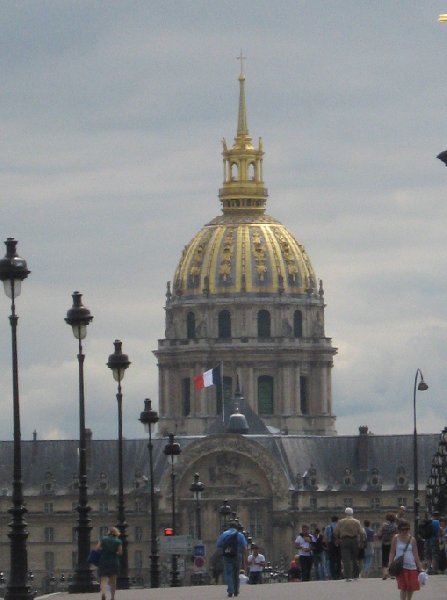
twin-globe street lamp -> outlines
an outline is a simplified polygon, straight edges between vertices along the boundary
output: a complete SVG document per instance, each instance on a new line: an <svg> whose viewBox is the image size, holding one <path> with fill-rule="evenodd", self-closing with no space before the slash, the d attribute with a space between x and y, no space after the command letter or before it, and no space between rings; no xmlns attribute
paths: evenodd
<svg viewBox="0 0 447 600"><path fill-rule="evenodd" d="M141 412L139 420L143 423L146 431L149 435L149 441L148 445L149 455L150 481L150 494L151 516L151 549L150 588L159 588L159 561L157 535L156 512L155 492L154 481L153 453L152 434L152 426L158 422L158 413L151 408L151 399L145 399L144 404L144 410Z"/></svg>
<svg viewBox="0 0 447 600"><path fill-rule="evenodd" d="M164 449L164 454L170 457L171 461L171 482L172 504L172 535L176 536L176 516L175 493L175 472L174 465L181 452L180 445L174 441L174 433L169 433L169 440ZM180 585L178 565L178 558L177 554L172 554L172 558L171 587L179 587Z"/></svg>
<svg viewBox="0 0 447 600"><path fill-rule="evenodd" d="M122 554L120 558L120 572L117 579L117 589L129 589L130 583L128 573L128 545L126 532L127 526L125 519L124 490L123 479L123 448L122 415L122 399L121 382L130 363L127 355L122 353L122 342L115 339L114 344L115 349L113 354L109 355L107 365L112 371L114 379L118 383L116 396L118 407L118 507L118 515L117 527L120 532L120 538L122 542Z"/></svg>
<svg viewBox="0 0 447 600"><path fill-rule="evenodd" d="M414 484L414 534L417 539L419 526L419 501L418 478L418 443L416 421L416 391L426 391L428 387L424 380L421 370L418 368L415 375L414 385L413 404L414 427L413 440L413 462ZM420 376L420 381L418 385L417 381Z"/></svg>
<svg viewBox="0 0 447 600"><path fill-rule="evenodd" d="M83 354L82 341L87 335L87 327L93 318L89 310L81 302L82 295L76 290L72 295L73 301L72 308L68 310L65 320L72 328L73 334L78 341L79 395L79 471L78 494L78 505L76 509L78 513L78 525L76 529L78 536L78 550L77 565L72 582L69 586L69 593L84 593L95 592L99 590L98 584L93 582L93 574L87 561L90 550L90 532L92 528L89 516L90 509L88 505L87 484L87 460L85 420L84 376L83 367L85 355Z"/></svg>
<svg viewBox="0 0 447 600"><path fill-rule="evenodd" d="M17 347L17 329L18 317L15 311L15 299L20 295L21 283L29 274L26 261L18 256L16 251L17 241L13 238L8 238L5 243L7 248L6 256L0 260L0 280L3 281L5 294L11 301L11 314L9 318L11 327L12 347L13 410L13 421L14 425L13 438L13 487L12 500L13 504L9 511L12 515L11 530L8 534L10 541L10 572L5 599L10 600L29 600L34 597L28 584L28 563L26 542L28 535L23 515L27 512L23 504L21 454L21 438Z"/></svg>

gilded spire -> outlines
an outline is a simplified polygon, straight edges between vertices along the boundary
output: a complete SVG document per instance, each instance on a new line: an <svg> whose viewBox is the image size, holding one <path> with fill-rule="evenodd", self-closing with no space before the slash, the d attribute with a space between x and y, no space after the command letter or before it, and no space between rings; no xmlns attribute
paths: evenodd
<svg viewBox="0 0 447 600"><path fill-rule="evenodd" d="M262 162L263 152L261 139L258 148L254 148L247 125L245 94L245 76L243 70L243 62L245 58L241 51L238 59L241 63L239 82L240 88L238 114L237 133L233 147L229 149L224 138L223 143L224 181L223 186L219 191L219 196L222 203L224 213L235 212L264 212L267 195L267 191L263 184Z"/></svg>
<svg viewBox="0 0 447 600"><path fill-rule="evenodd" d="M246 111L245 90L245 76L243 70L243 61L247 58L243 56L241 49L240 56L236 58L241 62L241 68L239 78L240 87L239 104L238 119L237 134L237 138L245 137L249 135L247 123Z"/></svg>

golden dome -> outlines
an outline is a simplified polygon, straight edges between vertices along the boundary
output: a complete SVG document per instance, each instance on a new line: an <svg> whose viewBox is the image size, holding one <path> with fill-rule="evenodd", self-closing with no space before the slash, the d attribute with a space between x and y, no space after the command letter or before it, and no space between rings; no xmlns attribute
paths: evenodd
<svg viewBox="0 0 447 600"><path fill-rule="evenodd" d="M264 186L262 169L263 151L261 138L256 149L248 132L245 103L245 77L242 71L239 77L240 89L237 134L232 148L228 148L224 138L223 143L223 153L224 181L219 193L223 214L215 218L202 229L185 248L175 273L173 288L174 296L183 298L214 295L254 294L259 295L278 294L302 295L316 292L316 277L304 248L282 224L264 212L268 193Z"/></svg>
<svg viewBox="0 0 447 600"><path fill-rule="evenodd" d="M247 293L264 294L304 294L315 289L316 278L310 261L303 247L281 223L266 214L254 215L242 212L238 214L225 214L214 219L201 230L185 248L175 274L174 283L174 295L185 297Z"/></svg>

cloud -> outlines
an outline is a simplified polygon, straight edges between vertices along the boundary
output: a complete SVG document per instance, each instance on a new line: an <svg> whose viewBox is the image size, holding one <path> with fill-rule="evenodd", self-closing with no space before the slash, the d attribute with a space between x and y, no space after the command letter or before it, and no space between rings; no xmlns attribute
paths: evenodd
<svg viewBox="0 0 447 600"><path fill-rule="evenodd" d="M20 391L24 437L74 437L78 436L77 344L64 320L74 290L80 290L94 317L85 344L87 422L97 438L117 435L113 378L105 365L117 336L133 362L124 380L125 436L141 436L138 418L145 397L158 398L158 373L153 352L164 333L164 293L185 245L203 225L221 211L217 194L221 183L221 138L231 141L236 129L239 65L235 59L242 46L246 56L248 123L254 141L262 135L265 151L264 174L269 193L268 212L285 224L306 248L326 291L326 332L338 349L333 371L333 405L340 433L354 433L364 423L376 433L411 432L414 373L421 367L430 388L418 396L418 422L421 431L439 431L444 425L446 323L445 310L447 259L445 240L447 170L434 157L447 146L444 128L445 78L437 57L444 55L447 31L436 23L440 3L408 1L404 12L396 3L376 8L348 0L335 4L282 0L276 5L259 0L255 10L241 11L239 2L225 4L164 2L76 4L70 2L9 4L3 8L0 26L0 67L2 71L2 113L0 129L0 220L4 237L15 236L32 272L17 303L19 318ZM1 438L12 437L9 322L7 298L0 299L0 332Z"/></svg>

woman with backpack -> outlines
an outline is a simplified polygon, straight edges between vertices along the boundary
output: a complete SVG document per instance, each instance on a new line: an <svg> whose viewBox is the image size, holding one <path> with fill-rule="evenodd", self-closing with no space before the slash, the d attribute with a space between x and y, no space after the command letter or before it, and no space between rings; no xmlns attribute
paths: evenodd
<svg viewBox="0 0 447 600"><path fill-rule="evenodd" d="M390 512L385 515L386 520L380 529L377 536L381 542L382 562L382 579L385 580L389 577L388 568L389 559L391 544L394 536L397 532L396 515Z"/></svg>

